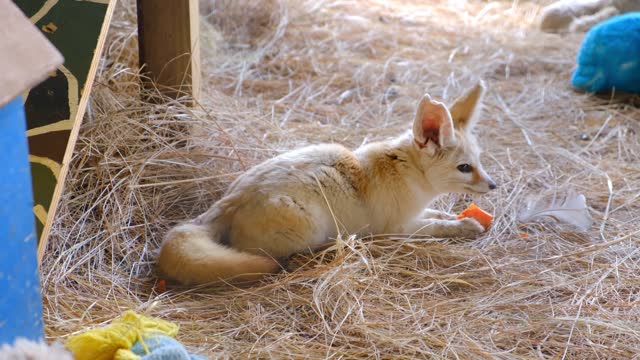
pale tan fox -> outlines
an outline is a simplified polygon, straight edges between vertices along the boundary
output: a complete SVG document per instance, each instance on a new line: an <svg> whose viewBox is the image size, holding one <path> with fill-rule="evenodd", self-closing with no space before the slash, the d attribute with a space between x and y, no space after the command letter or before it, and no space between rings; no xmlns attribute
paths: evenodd
<svg viewBox="0 0 640 360"><path fill-rule="evenodd" d="M278 260L323 244L342 233L359 234L419 234L440 238L476 236L485 230L476 220L466 218L458 221L454 215L425 208L440 194L451 192L483 194L497 187L482 168L479 157L480 150L471 131L478 113L477 109L484 92L484 85L479 83L456 101L450 109L426 94L419 103L411 131L389 141L368 144L352 151L335 144L316 145L285 153L254 167L241 176L231 185L226 194L207 211L192 221L177 226L168 232L163 242L158 261L160 271L168 277L184 284L201 284L224 280L252 281L267 273L277 272L281 269Z"/></svg>

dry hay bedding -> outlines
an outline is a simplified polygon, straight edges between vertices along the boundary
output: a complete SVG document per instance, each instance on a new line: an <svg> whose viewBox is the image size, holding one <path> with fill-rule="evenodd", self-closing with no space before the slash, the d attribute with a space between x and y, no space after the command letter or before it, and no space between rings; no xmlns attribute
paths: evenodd
<svg viewBox="0 0 640 360"><path fill-rule="evenodd" d="M630 358L638 354L640 321L636 300L640 289L637 223L640 174L637 163L639 110L628 104L636 99L613 100L576 93L567 85L580 35L559 36L537 33L533 20L540 6L523 2L313 1L271 1L257 7L249 1L216 1L212 7L211 25L203 23L203 63L205 92L201 105L191 109L174 102L159 105L141 100L136 64L135 10L131 1L119 4L93 93L90 110L83 125L43 268L43 288L48 339L55 339L105 323L129 308L180 323L179 340L214 357L289 358L359 357L396 358L436 357L457 358ZM176 222L199 214L246 168L283 151L306 144L333 141L353 146L391 136L407 128L415 101L425 91L448 100L482 76L490 87L478 136L485 149L484 164L502 186L492 194L477 198L449 195L438 201L436 207L457 212L472 199L497 215L493 228L481 237L468 242L383 236L362 240L345 235L335 247L315 257L297 256L298 269L273 276L254 288L173 289L160 295L154 291L153 258L164 231ZM529 195L570 187L586 194L596 224L585 234L545 224L520 227L515 216ZM589 134L590 140L579 140L579 134Z"/></svg>

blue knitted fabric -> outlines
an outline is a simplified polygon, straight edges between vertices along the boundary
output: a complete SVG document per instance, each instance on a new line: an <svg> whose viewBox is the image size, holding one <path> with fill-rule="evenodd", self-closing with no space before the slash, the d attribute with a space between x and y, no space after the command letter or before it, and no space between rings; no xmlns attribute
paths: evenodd
<svg viewBox="0 0 640 360"><path fill-rule="evenodd" d="M572 77L572 86L590 92L605 92L615 88L616 91L622 91L634 93L640 93L640 12L632 12L620 16L616 16L593 27L586 35L577 57L578 67Z"/></svg>
<svg viewBox="0 0 640 360"><path fill-rule="evenodd" d="M137 355L141 356L141 360L206 360L206 358L191 354L183 347L183 345L173 338L165 335L152 335L144 339L144 342L150 352L147 354L142 344L138 341L132 346L131 351Z"/></svg>

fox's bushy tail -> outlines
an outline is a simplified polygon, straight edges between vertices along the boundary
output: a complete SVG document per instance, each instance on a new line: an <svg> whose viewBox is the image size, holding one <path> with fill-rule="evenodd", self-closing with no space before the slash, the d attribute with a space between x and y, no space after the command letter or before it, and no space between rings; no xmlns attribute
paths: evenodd
<svg viewBox="0 0 640 360"><path fill-rule="evenodd" d="M210 283L218 281L249 282L259 280L265 273L274 273L280 271L280 266L278 262L270 257L257 255L236 250L218 243L215 237L208 228L202 225L189 223L177 226L166 235L158 259L158 266L162 274L185 285L194 285Z"/></svg>

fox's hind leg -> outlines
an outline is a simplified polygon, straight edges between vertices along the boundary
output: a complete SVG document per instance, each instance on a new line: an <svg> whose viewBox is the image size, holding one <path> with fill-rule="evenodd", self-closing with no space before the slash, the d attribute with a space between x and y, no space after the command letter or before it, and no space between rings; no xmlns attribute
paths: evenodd
<svg viewBox="0 0 640 360"><path fill-rule="evenodd" d="M237 210L231 220L228 236L229 245L233 248L244 251L273 257L279 259L290 256L295 253L309 250L327 240L326 227L322 225L326 221L323 209L319 206L314 206L313 201L303 201L289 195L260 195Z"/></svg>

